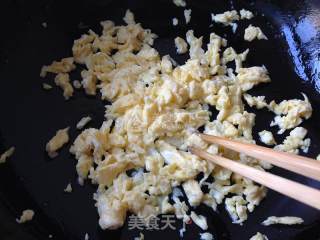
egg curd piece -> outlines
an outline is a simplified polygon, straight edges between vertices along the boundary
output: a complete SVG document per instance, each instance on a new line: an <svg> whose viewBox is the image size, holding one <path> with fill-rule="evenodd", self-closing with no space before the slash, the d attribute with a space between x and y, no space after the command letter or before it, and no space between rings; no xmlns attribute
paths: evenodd
<svg viewBox="0 0 320 240"><path fill-rule="evenodd" d="M268 40L268 38L266 36L259 27L255 27L255 26L250 25L245 29L244 40L251 42L255 39L262 40Z"/></svg>
<svg viewBox="0 0 320 240"><path fill-rule="evenodd" d="M301 224L305 221L301 218L299 217L289 216L279 217L273 216L271 216L262 222L262 225L267 226L274 224L279 224L290 225Z"/></svg>
<svg viewBox="0 0 320 240"><path fill-rule="evenodd" d="M67 128L59 130L56 132L55 136L50 139L46 146L46 150L49 156L49 157L53 158L57 156L58 155L57 150L58 150L65 144L69 141L69 134L68 136L69 127L67 127Z"/></svg>
<svg viewBox="0 0 320 240"><path fill-rule="evenodd" d="M268 240L267 236L263 234L262 234L259 232L258 232L248 240Z"/></svg>

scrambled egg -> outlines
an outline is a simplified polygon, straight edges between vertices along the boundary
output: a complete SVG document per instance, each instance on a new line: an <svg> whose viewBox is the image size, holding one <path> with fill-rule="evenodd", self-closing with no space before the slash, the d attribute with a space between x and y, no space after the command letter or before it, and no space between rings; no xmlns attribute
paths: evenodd
<svg viewBox="0 0 320 240"><path fill-rule="evenodd" d="M185 9L184 11L184 15L186 22L187 25L190 21L191 19L191 11L193 10L189 9Z"/></svg>
<svg viewBox="0 0 320 240"><path fill-rule="evenodd" d="M275 145L276 143L276 142L272 133L272 132L264 130L258 133L260 138L260 141L267 145Z"/></svg>
<svg viewBox="0 0 320 240"><path fill-rule="evenodd" d="M178 24L178 19L177 18L173 18L172 21L173 26L177 26Z"/></svg>
<svg viewBox="0 0 320 240"><path fill-rule="evenodd" d="M127 10L123 19L126 24L135 24L134 16L132 12L129 10Z"/></svg>
<svg viewBox="0 0 320 240"><path fill-rule="evenodd" d="M267 236L263 234L262 234L259 232L257 232L256 235L252 236L249 240L268 240Z"/></svg>
<svg viewBox="0 0 320 240"><path fill-rule="evenodd" d="M71 183L69 183L64 190L64 192L71 193L73 189L72 188Z"/></svg>
<svg viewBox="0 0 320 240"><path fill-rule="evenodd" d="M184 39L180 37L176 37L175 40L175 44L177 51L178 54L183 54L187 52L188 50L188 46Z"/></svg>
<svg viewBox="0 0 320 240"><path fill-rule="evenodd" d="M312 113L312 107L306 95L304 94L303 93L304 99L305 100L296 99L288 100L284 100L278 104L277 104L273 101L269 104L269 108L277 115L274 119L270 126L273 126L278 125L280 130L277 133L282 134L285 130L294 128L295 127L302 123L302 119L308 119L311 117Z"/></svg>
<svg viewBox="0 0 320 240"><path fill-rule="evenodd" d="M51 65L47 66L43 66L41 70L40 75L41 77L45 77L46 76L48 72L57 74L62 73L66 73L70 72L76 68L76 67L74 64L74 58L72 57L68 57L70 58L62 58L60 62L56 61L54 61Z"/></svg>
<svg viewBox="0 0 320 240"><path fill-rule="evenodd" d="M12 156L15 150L15 147L11 147L3 153L1 154L0 159L0 164L3 163L5 163L8 158Z"/></svg>
<svg viewBox="0 0 320 240"><path fill-rule="evenodd" d="M206 232L198 234L200 235L200 240L213 240L213 235L212 234L208 232Z"/></svg>
<svg viewBox="0 0 320 240"><path fill-rule="evenodd" d="M19 219L16 220L17 222L21 224L22 223L24 223L32 220L34 216L34 214L35 214L33 210L27 209L23 211L22 214Z"/></svg>
<svg viewBox="0 0 320 240"><path fill-rule="evenodd" d="M268 38L266 36L259 27L252 26L251 24L245 29L244 40L251 42L255 39L262 40L268 40Z"/></svg>
<svg viewBox="0 0 320 240"><path fill-rule="evenodd" d="M173 0L173 2L176 6L181 7L186 7L186 2L183 0Z"/></svg>
<svg viewBox="0 0 320 240"><path fill-rule="evenodd" d="M263 199L264 199L267 193L267 189L265 188L267 187L254 185L250 180L245 187L243 193L245 196L248 203L247 205L247 209L252 213L255 208L255 206L258 206L262 200ZM267 165L260 164L264 169L268 169L271 168Z"/></svg>
<svg viewBox="0 0 320 240"><path fill-rule="evenodd" d="M245 61L247 56L249 52L249 49L245 50L243 53L239 54L238 55L232 47L231 47L224 49L223 55L221 61L222 64L226 64L229 62L235 61L236 69L235 67L235 72L238 73L239 73L240 68L242 68L242 62L244 62Z"/></svg>
<svg viewBox="0 0 320 240"><path fill-rule="evenodd" d="M48 90L52 89L52 86L46 83L43 83L42 86L44 90Z"/></svg>
<svg viewBox="0 0 320 240"><path fill-rule="evenodd" d="M192 179L187 181L182 184L184 190L189 202L191 206L196 206L200 204L203 197L203 193L198 182Z"/></svg>
<svg viewBox="0 0 320 240"><path fill-rule="evenodd" d="M238 26L238 24L234 22L236 21L244 19L250 19L254 17L253 13L251 11L243 9L239 10L240 16L236 10L228 11L226 11L226 12L214 15L215 14L211 14L212 21L217 23L221 23L226 26L231 26L232 28L233 33L235 33Z"/></svg>
<svg viewBox="0 0 320 240"><path fill-rule="evenodd" d="M70 79L68 74L66 73L60 73L56 75L55 80L55 84L63 89L63 95L67 101L73 94L74 90L70 82Z"/></svg>
<svg viewBox="0 0 320 240"><path fill-rule="evenodd" d="M81 85L80 81L76 80L72 82L73 87L77 89L80 89L82 87L82 83Z"/></svg>
<svg viewBox="0 0 320 240"><path fill-rule="evenodd" d="M260 83L265 83L270 81L270 78L269 78L267 69L263 66L259 67L255 66L256 67L244 68L240 68L237 77L242 90L245 91L251 90L250 89L254 86Z"/></svg>
<svg viewBox="0 0 320 240"><path fill-rule="evenodd" d="M293 129L285 139L282 144L275 146L274 149L287 152L298 154L300 148L303 152L307 153L311 142L310 138L305 139L305 138L307 134L307 130L305 128L301 127L295 127L297 128Z"/></svg>
<svg viewBox="0 0 320 240"><path fill-rule="evenodd" d="M233 11L227 11L223 13L214 15L214 14L211 15L212 21L219 23L221 23L225 25L232 25L233 22L239 20L239 16L237 11L235 10L231 10Z"/></svg>
<svg viewBox="0 0 320 240"><path fill-rule="evenodd" d="M48 142L46 146L46 150L49 156L49 157L53 158L57 156L58 155L57 150L58 150L65 144L69 141L69 137L68 133L69 127L57 131L54 137Z"/></svg>
<svg viewBox="0 0 320 240"><path fill-rule="evenodd" d="M305 221L302 218L290 216L279 217L273 216L271 216L262 222L262 225L267 226L274 224L281 224L290 225L301 224Z"/></svg>
<svg viewBox="0 0 320 240"><path fill-rule="evenodd" d="M247 201L244 200L242 196L234 196L230 198L226 198L225 203L225 205L226 209L233 221L233 223L240 223L240 224L246 220L248 216L247 215L247 206L246 208Z"/></svg>
<svg viewBox="0 0 320 240"><path fill-rule="evenodd" d="M93 119L89 116L88 116L86 117L81 118L81 120L77 123L76 127L77 129L81 129Z"/></svg>
<svg viewBox="0 0 320 240"><path fill-rule="evenodd" d="M268 107L268 105L266 101L265 100L265 96L257 96L257 97L249 95L250 94L244 94L243 96L245 100L250 107L254 107L253 106L257 108L257 109L261 109L265 107Z"/></svg>
<svg viewBox="0 0 320 240"><path fill-rule="evenodd" d="M89 240L89 236L88 233L86 233L84 239L85 240Z"/></svg>
<svg viewBox="0 0 320 240"><path fill-rule="evenodd" d="M244 9L242 9L239 11L240 15L240 19L247 19L249 20L254 17L253 13L251 11Z"/></svg>
<svg viewBox="0 0 320 240"><path fill-rule="evenodd" d="M81 86L88 95L96 95L100 90L102 100L110 101L111 105L106 106L105 119L100 128L88 128L81 132L72 144L70 151L77 160L76 168L80 184L86 179L99 186L94 196L99 216L99 224L102 229L116 229L124 224L128 212L135 214L147 222L150 216L172 212L186 223L191 219L204 230L208 228L206 218L190 210L186 202L179 199L184 194L176 187L182 185L190 206L196 206L202 203L214 209L225 200L225 206L234 223L242 223L266 195L266 188L228 170L201 159L187 151L189 146L196 146L213 154L217 154L246 164L261 170L271 168L271 166L256 159L201 140L197 133L197 128L204 127L205 133L255 144L252 135L252 130L255 123L255 114L245 111L243 96L250 106L266 107L282 118L293 119L291 124L282 124L281 127L289 129L301 123L302 119L310 117L312 110L307 101L293 100L278 104L273 103L267 104L263 97L252 97L245 92L261 83L269 82L270 78L267 69L263 66L242 67L242 63L246 60L249 50L239 53L227 45L227 40L214 33L210 34L207 50L202 49L203 37L196 37L191 29L186 34L186 41L179 37L174 40L179 54L189 51L189 59L179 67L169 55L161 56L152 46L157 36L136 22L132 13L128 9L124 18L125 25L117 26L111 21L101 21L102 31L101 35L95 33L91 30L74 41L72 57L42 68L42 73L51 72L63 76L74 69L74 61L86 67L81 73ZM275 148L285 151L294 151L301 148L306 150L308 141L304 139L306 133L300 128L295 128L285 141ZM57 131L57 135L46 144L49 155L54 155L57 150L68 141L67 129ZM229 25L240 17L236 11L213 15L213 20ZM262 136L266 143L274 143L269 134L264 132ZM208 107L215 108L218 112L217 118L212 117ZM235 70L227 67L228 62L234 62L236 66ZM195 179L201 172L204 176L199 182ZM249 13L242 11L241 16L251 17ZM172 192L173 203L169 203L169 196ZM208 191L202 192L202 186L207 186ZM211 184L207 180L210 176L214 179ZM184 1L175 1L178 6ZM134 170L129 176L127 170ZM181 234L186 230L181 228Z"/></svg>
<svg viewBox="0 0 320 240"><path fill-rule="evenodd" d="M303 119L309 119L312 114L312 107L309 101L307 96L303 93L304 100L297 99L285 100L281 101L278 105L274 100L268 104L265 100L265 96L259 96L255 97L248 94L244 94L244 98L250 107L256 107L257 109L261 109L265 107L276 114L273 121L270 124L270 126L278 126L279 128L278 134L283 134L286 130L291 129L296 127L302 123Z"/></svg>

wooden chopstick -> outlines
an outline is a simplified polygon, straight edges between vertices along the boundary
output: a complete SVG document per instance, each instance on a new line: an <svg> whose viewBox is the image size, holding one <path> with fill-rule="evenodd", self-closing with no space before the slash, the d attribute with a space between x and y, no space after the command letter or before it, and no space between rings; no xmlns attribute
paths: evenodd
<svg viewBox="0 0 320 240"><path fill-rule="evenodd" d="M266 161L274 165L297 173L320 181L320 162L313 159L289 153L284 152L280 152L269 148L260 146L253 144L244 143L239 141L203 134L200 135L202 139L208 142L217 144L233 150L253 157L261 160Z"/></svg>
<svg viewBox="0 0 320 240"><path fill-rule="evenodd" d="M308 205L317 209L320 210L320 191L293 181L280 177L276 175L259 170L229 159L222 157L218 155L212 155L207 152L197 148L190 148L191 152L196 155L203 159L206 159L212 162L230 170L265 186L276 191Z"/></svg>

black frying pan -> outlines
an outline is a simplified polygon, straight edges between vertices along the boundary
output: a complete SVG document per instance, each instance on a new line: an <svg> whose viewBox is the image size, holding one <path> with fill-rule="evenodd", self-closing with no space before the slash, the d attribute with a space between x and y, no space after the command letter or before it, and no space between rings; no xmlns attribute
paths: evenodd
<svg viewBox="0 0 320 240"><path fill-rule="evenodd" d="M184 36L187 29L194 29L197 36L202 35L207 39L211 30L221 35L225 33L230 45L235 47L238 52L250 47L251 51L247 62L248 66L265 64L270 72L272 83L256 87L250 92L254 95L266 95L268 100L278 100L296 98L301 98L300 92L304 92L310 97L314 110L313 117L303 124L309 131L312 142L308 156L313 157L320 153L320 133L319 129L320 115L320 61L320 4L319 0L261 1L240 1L212 0L188 1L188 5L192 10L192 17L190 25L183 24L173 28L171 22L172 17L183 18L183 9L175 7L170 0L145 1L79 0L52 0L38 1L16 0L2 0L0 7L0 24L1 28L0 47L0 153L12 145L16 146L16 152L7 164L0 165L0 239L47 240L52 233L54 239L83 239L87 231L92 239L132 239L138 235L138 231L128 230L127 226L115 231L101 231L98 225L98 218L92 197L95 187L87 183L83 188L76 184L75 160L68 152L69 145L63 149L56 159L50 160L44 151L46 143L57 129L68 126L74 126L81 117L90 114L94 117L91 127L98 127L103 120L104 104L96 98L89 98L79 91L72 100L65 102L59 88L49 92L43 91L39 72L42 65L63 57L70 56L73 40L89 29L99 31L99 21L109 19L120 23L126 9L130 8L145 28L150 28L160 36L154 44L161 54L170 54L181 64L187 56L176 56L173 40L177 35ZM270 190L267 197L242 226L232 224L222 204L218 213L201 206L197 211L207 216L210 230L216 239L248 239L258 231L264 233L271 239L306 239L311 240L320 238L320 212ZM210 12L218 13L234 8L239 10L243 7L250 9L259 15L251 21L240 21L236 35L232 34L231 28L216 25L210 27ZM306 222L300 226L280 226L264 227L259 223L271 215L292 215L302 217ZM270 41L257 41L250 43L243 41L243 30L250 23L260 26L269 37ZM144 231L145 239L179 238L178 231L168 229L164 231ZM320 183L274 167L272 172L318 188ZM258 113L255 133L267 127L272 118L272 114L265 111L258 111L248 108L248 110ZM32 222L22 225L16 224L15 219L26 208L33 208L37 214ZM199 239L199 229L194 225L189 225L184 239ZM70 180L73 184L73 194L66 194L62 191ZM79 133L72 128L71 137L73 140ZM47 22L48 27L43 29L42 22ZM79 73L75 73L72 79L79 78ZM177 220L176 227L180 227L181 223ZM52 83L53 77L45 80Z"/></svg>

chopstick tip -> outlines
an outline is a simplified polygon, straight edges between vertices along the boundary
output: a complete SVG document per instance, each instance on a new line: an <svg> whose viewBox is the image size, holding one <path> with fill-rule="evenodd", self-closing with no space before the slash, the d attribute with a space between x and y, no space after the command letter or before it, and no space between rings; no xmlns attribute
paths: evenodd
<svg viewBox="0 0 320 240"><path fill-rule="evenodd" d="M200 149L199 149L195 147L190 147L192 146L188 147L188 151L195 155L198 155Z"/></svg>
<svg viewBox="0 0 320 240"><path fill-rule="evenodd" d="M193 152L194 148L195 147L190 147L189 145L188 150L189 152L193 153L194 151Z"/></svg>

